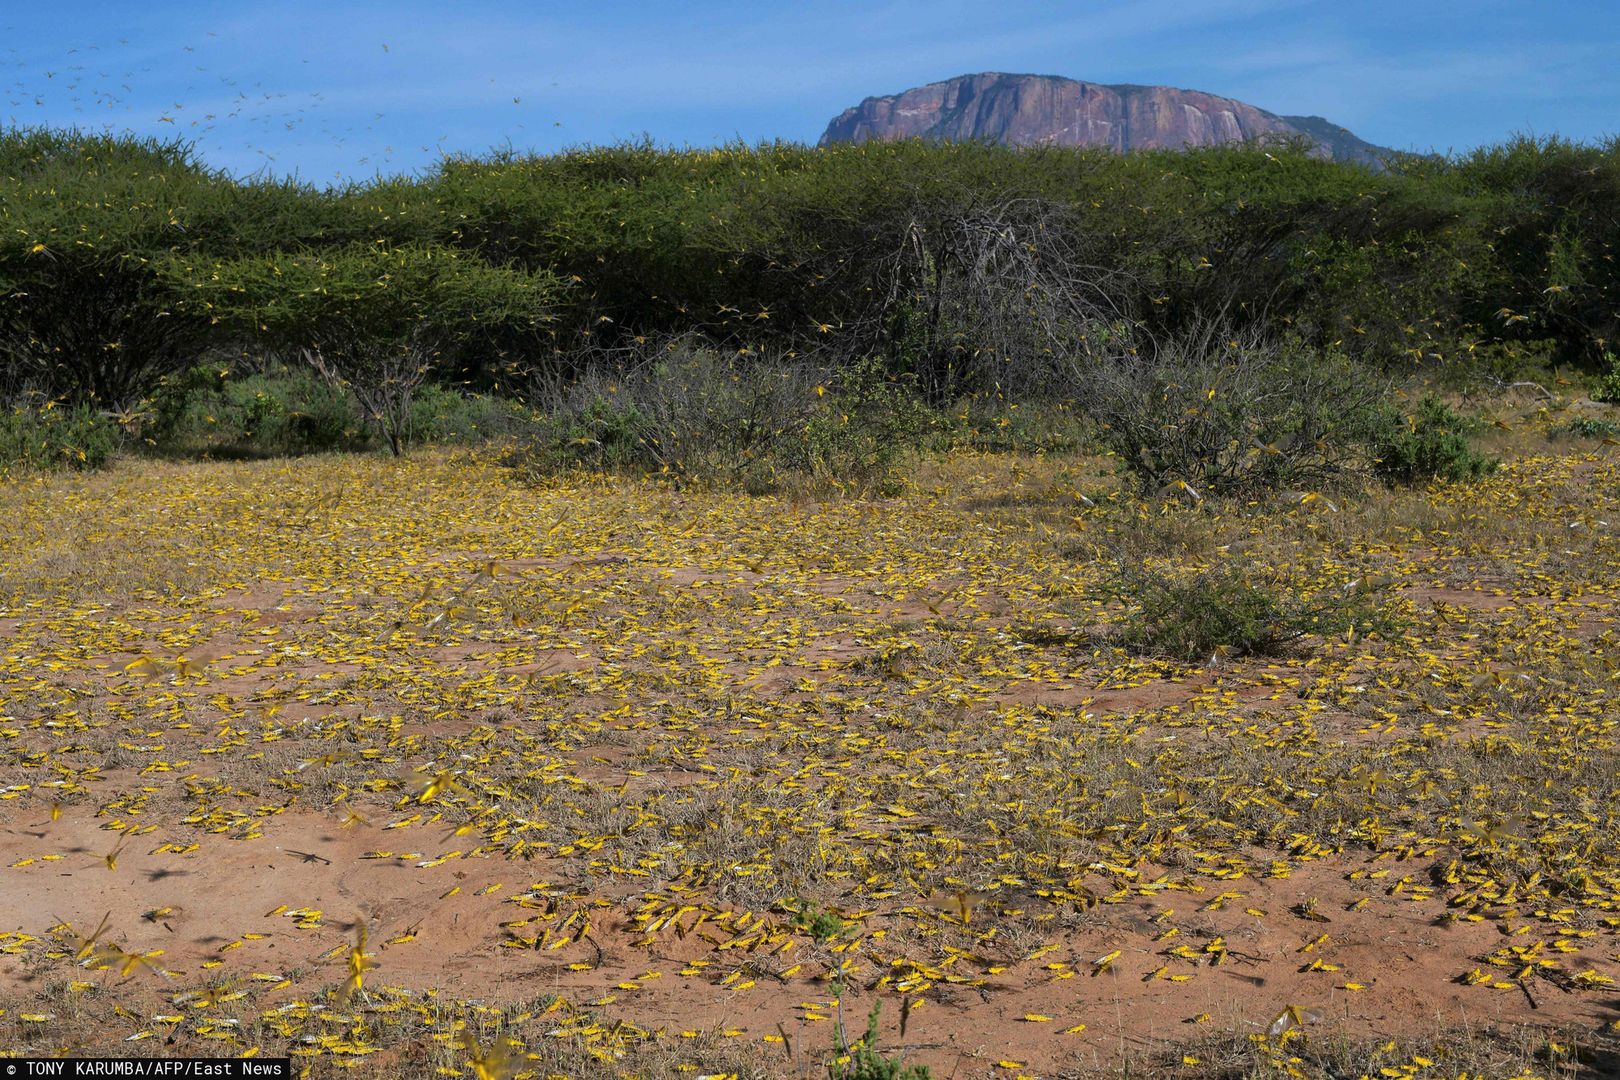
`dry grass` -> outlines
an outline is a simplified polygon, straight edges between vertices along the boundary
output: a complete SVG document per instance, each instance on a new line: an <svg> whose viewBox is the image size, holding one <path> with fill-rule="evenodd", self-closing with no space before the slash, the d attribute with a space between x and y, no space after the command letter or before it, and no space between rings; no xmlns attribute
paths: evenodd
<svg viewBox="0 0 1620 1080"><path fill-rule="evenodd" d="M1611 1039L1592 1040L1584 1033L1515 1026L1441 1026L1424 1037L1398 1041L1356 1039L1310 1033L1309 1027L1297 1028L1280 1036L1220 1034L1145 1055L1131 1069L1110 1068L1086 1075L1088 1080L1137 1076L1163 1077L1178 1080L1283 1080L1300 1077L1324 1078L1440 1076L1480 1078L1543 1077L1549 1080L1579 1080L1613 1075L1620 1066L1620 1044Z"/></svg>

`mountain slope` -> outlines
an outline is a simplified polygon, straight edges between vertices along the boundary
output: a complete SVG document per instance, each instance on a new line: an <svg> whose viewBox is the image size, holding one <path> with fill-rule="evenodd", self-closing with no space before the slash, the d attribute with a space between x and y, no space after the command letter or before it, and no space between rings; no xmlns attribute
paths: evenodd
<svg viewBox="0 0 1620 1080"><path fill-rule="evenodd" d="M1054 76L983 73L945 80L892 95L868 98L830 122L820 144L919 137L951 141L984 140L1020 145L1098 146L1120 151L1170 147L1195 147L1257 139L1310 138L1323 156L1374 164L1387 151L1320 117L1282 116L1226 97L1162 86L1104 85Z"/></svg>

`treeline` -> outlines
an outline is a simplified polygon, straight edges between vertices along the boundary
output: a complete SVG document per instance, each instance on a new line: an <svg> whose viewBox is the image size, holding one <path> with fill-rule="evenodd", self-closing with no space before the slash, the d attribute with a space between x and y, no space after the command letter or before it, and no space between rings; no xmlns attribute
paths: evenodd
<svg viewBox="0 0 1620 1080"><path fill-rule="evenodd" d="M0 135L0 396L127 414L207 358L243 356L303 365L354 391L365 415L399 448L417 385L431 381L517 395L572 386L654 343L695 342L741 365L797 357L834 372L876 367L935 407L986 393L1023 398L1065 398L1087 357L1122 352L1150 359L1214 325L1383 370L1435 362L1509 371L1527 357L1597 370L1611 360L1620 331L1620 146L1525 138L1451 159L1397 156L1383 172L1312 158L1301 145L1135 153L914 142L813 148L784 144L680 152L636 143L547 155L449 159L427 174L320 190L291 180L233 179L208 168L186 144L53 130L13 130Z"/></svg>

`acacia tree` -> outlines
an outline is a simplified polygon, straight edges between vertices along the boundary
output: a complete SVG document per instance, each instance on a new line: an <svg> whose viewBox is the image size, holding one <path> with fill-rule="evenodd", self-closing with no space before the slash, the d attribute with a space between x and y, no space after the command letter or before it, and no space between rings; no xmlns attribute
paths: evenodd
<svg viewBox="0 0 1620 1080"><path fill-rule="evenodd" d="M382 432L395 456L403 453L411 438L411 406L416 390L431 373L493 336L537 332L548 320L562 286L551 273L491 265L477 255L437 245L417 243L394 246L358 243L328 251L277 254L172 269L190 285L193 305L277 353L302 359L328 380L352 393L371 422Z"/></svg>
<svg viewBox="0 0 1620 1080"><path fill-rule="evenodd" d="M191 243L195 217L211 212L227 193L223 182L195 162L186 143L123 139L94 133L34 129L0 132L0 394L9 397L26 390L101 409L123 410L133 405L165 375L192 364L207 343L207 322L175 309L173 296L154 270L154 261Z"/></svg>

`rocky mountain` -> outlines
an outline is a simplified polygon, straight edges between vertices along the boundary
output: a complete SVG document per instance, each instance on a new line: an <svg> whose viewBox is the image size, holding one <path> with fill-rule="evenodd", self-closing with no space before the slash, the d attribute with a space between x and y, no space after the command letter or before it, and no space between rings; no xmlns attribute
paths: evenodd
<svg viewBox="0 0 1620 1080"><path fill-rule="evenodd" d="M919 137L943 140L987 140L1019 145L1099 146L1117 150L1206 146L1253 139L1308 137L1322 156L1374 164L1388 151L1360 139L1347 130L1321 117L1279 115L1242 102L1203 92L1160 86L1098 84L1054 76L983 73L958 77L886 96L868 98L830 122L820 144Z"/></svg>

